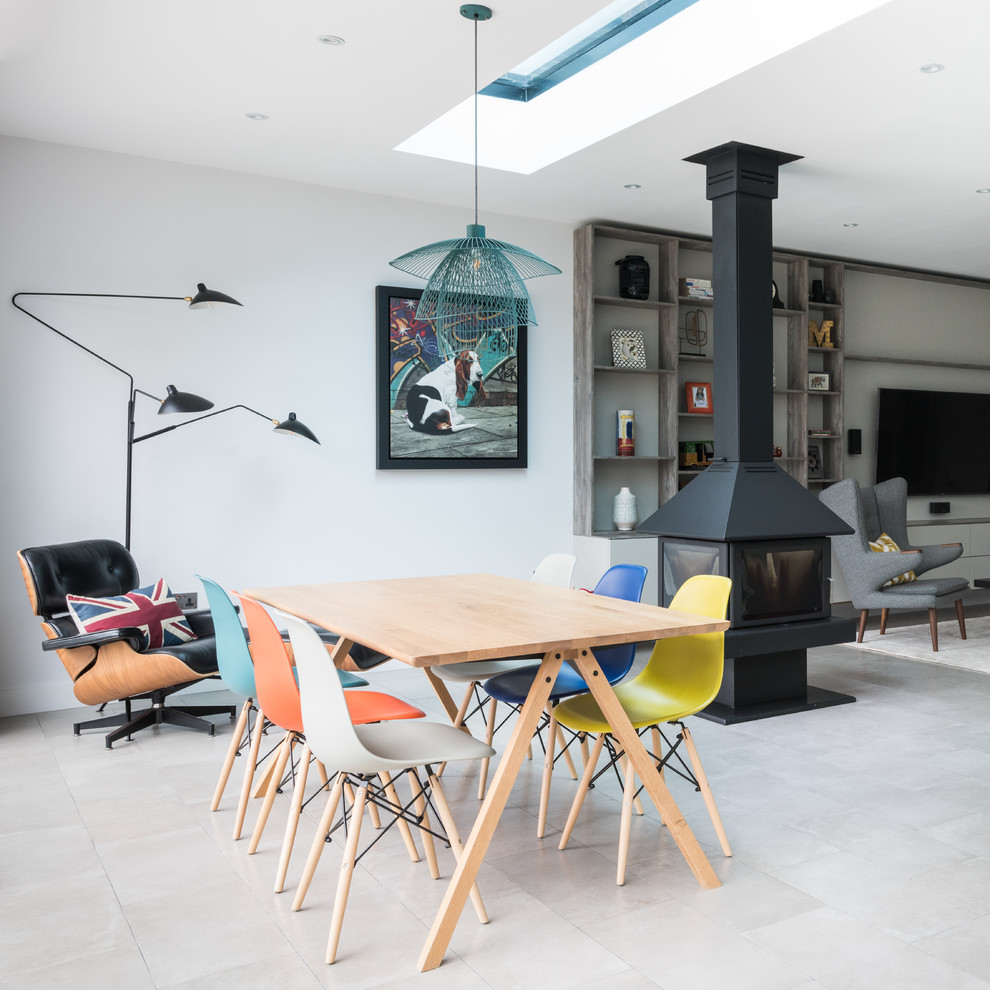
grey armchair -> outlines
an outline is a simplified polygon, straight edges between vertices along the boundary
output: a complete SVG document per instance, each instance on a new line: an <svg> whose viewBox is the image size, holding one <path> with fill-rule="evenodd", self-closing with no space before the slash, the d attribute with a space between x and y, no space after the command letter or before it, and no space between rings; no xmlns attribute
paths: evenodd
<svg viewBox="0 0 990 990"><path fill-rule="evenodd" d="M862 490L854 479L846 479L824 490L819 499L855 530L853 534L830 537L837 560L848 585L853 606L861 611L857 642L862 642L869 610L881 608L880 635L885 634L889 608L928 609L933 652L938 650L936 607L939 599L953 600L961 637L966 639L962 593L970 587L967 579L948 577L929 578L883 587L886 582L911 569L918 575L956 559L962 552L962 544L952 544L909 547L906 528L906 481L896 478ZM901 553L877 553L868 546L884 532L901 547Z"/></svg>

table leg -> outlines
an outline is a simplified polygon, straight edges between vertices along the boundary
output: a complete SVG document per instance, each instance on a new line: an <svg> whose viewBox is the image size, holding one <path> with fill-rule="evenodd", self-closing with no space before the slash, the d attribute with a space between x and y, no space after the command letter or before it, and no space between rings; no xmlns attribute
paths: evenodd
<svg viewBox="0 0 990 990"><path fill-rule="evenodd" d="M605 678L591 650L581 650L575 660L577 668L585 680L605 717L651 797L670 833L702 888L713 889L722 885L682 815L667 787L611 687Z"/></svg>
<svg viewBox="0 0 990 990"><path fill-rule="evenodd" d="M575 659L576 650L552 651L546 654L516 722L507 747L500 761L446 892L445 896L418 961L420 972L436 968L441 962L477 874L526 752L537 723L547 702L550 691L564 659Z"/></svg>
<svg viewBox="0 0 990 990"><path fill-rule="evenodd" d="M452 724L471 736L470 729L462 722L458 725L459 708L452 698L444 681L433 673L432 668L426 667L425 672L439 700Z"/></svg>

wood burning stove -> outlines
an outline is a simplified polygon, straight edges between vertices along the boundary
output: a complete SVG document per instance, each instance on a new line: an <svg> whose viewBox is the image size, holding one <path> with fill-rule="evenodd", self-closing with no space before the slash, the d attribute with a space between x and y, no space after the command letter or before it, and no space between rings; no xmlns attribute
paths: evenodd
<svg viewBox="0 0 990 990"><path fill-rule="evenodd" d="M702 716L726 723L855 701L853 697L807 686L807 648L854 640L855 620L833 618L830 613L828 535L849 532L845 523L772 461L772 274L771 203L777 192L777 169L799 157L733 142L686 159L707 166L707 197L713 202L715 461L637 528L639 532L659 534L662 603L667 605L680 584L695 572L727 575L733 583L725 645L726 664L722 690Z"/></svg>

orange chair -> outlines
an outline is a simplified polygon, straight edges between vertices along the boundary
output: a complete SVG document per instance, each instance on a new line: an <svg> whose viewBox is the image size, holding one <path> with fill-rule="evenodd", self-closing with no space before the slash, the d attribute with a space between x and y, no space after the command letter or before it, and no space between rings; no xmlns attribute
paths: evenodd
<svg viewBox="0 0 990 990"><path fill-rule="evenodd" d="M274 764L269 774L267 791L248 849L252 855L257 849L287 764L292 766L292 751L299 742L304 746L294 778L293 798L286 827L275 885L276 894L283 889L302 806L311 752L305 740L298 688L292 669L290 649L264 607L256 601L236 593L246 619L254 664L257 695L266 718L286 732L277 750ZM389 720L424 717L424 712L392 696L375 691L347 690L344 695L352 722L360 724ZM406 845L415 861L419 859L410 833ZM324 786L328 783L325 768L318 764Z"/></svg>

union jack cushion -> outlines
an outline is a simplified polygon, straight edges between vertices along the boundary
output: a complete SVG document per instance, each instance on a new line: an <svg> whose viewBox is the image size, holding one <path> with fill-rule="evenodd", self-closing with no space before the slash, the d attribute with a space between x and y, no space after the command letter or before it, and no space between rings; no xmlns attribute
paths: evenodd
<svg viewBox="0 0 990 990"><path fill-rule="evenodd" d="M67 606L80 633L88 633L132 627L139 629L143 635L143 650L179 645L197 638L190 627L164 579L159 579L155 584L137 589L119 597L102 598L67 595Z"/></svg>

